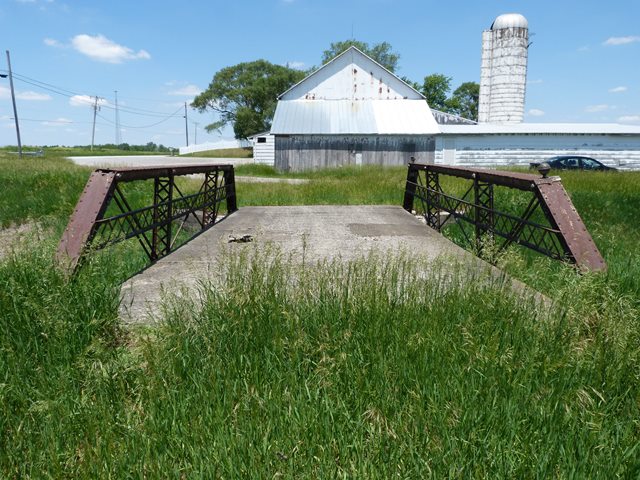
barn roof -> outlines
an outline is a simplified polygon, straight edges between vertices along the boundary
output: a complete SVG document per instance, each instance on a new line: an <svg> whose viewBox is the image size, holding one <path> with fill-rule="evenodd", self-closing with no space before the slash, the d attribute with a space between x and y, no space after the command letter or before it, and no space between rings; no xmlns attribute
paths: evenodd
<svg viewBox="0 0 640 480"><path fill-rule="evenodd" d="M271 130L272 134L403 134L438 134L439 129L425 101L404 99L395 101L379 100L358 101L342 100L325 101L309 100L282 101L278 103Z"/></svg>
<svg viewBox="0 0 640 480"><path fill-rule="evenodd" d="M280 95L270 133L278 134L435 134L440 131L423 95L355 47L351 47Z"/></svg>

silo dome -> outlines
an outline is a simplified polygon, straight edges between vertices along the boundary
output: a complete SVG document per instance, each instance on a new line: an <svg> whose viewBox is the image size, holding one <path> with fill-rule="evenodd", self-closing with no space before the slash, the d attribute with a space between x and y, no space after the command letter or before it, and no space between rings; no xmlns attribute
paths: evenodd
<svg viewBox="0 0 640 480"><path fill-rule="evenodd" d="M523 15L515 13L511 13L498 16L494 21L491 27L491 30L494 30L510 28L528 28L528 21Z"/></svg>

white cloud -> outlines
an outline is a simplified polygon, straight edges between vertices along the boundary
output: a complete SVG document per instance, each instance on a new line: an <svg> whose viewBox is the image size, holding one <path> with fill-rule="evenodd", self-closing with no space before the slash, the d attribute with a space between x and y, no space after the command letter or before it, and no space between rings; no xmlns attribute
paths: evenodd
<svg viewBox="0 0 640 480"><path fill-rule="evenodd" d="M64 46L62 43L57 40L49 38L45 38L43 41L45 45L52 47L59 48L63 48Z"/></svg>
<svg viewBox="0 0 640 480"><path fill-rule="evenodd" d="M542 84L543 82L543 80L541 79L534 79L536 80L531 80L527 81L527 84L531 85L538 84Z"/></svg>
<svg viewBox="0 0 640 480"><path fill-rule="evenodd" d="M151 59L151 55L143 49L136 52L130 48L116 43L102 35L93 36L84 34L74 36L71 42L74 49L94 60L107 63L119 64L126 60Z"/></svg>
<svg viewBox="0 0 640 480"><path fill-rule="evenodd" d="M49 126L60 126L67 125L73 123L72 120L61 117L57 119L52 121L46 121L42 122L42 125Z"/></svg>
<svg viewBox="0 0 640 480"><path fill-rule="evenodd" d="M169 95L180 96L196 96L203 92L197 85L190 84L186 86L169 92L168 93Z"/></svg>
<svg viewBox="0 0 640 480"><path fill-rule="evenodd" d="M617 86L619 87L615 87L608 90L611 93L620 93L625 92L629 89L625 86Z"/></svg>
<svg viewBox="0 0 640 480"><path fill-rule="evenodd" d="M615 37L611 37L606 40L602 45L609 46L615 46L628 44L638 42L640 42L640 36L633 35L631 36Z"/></svg>
<svg viewBox="0 0 640 480"><path fill-rule="evenodd" d="M27 101L48 101L52 99L50 95L32 91L19 91L15 93L16 99ZM9 88L4 86L0 86L0 99L7 99L11 97L11 92Z"/></svg>
<svg viewBox="0 0 640 480"><path fill-rule="evenodd" d="M94 105L95 101L95 97L87 95L75 95L69 98L69 104L74 107L79 107L90 106ZM98 103L99 106L107 105L109 103L105 99L99 98Z"/></svg>
<svg viewBox="0 0 640 480"><path fill-rule="evenodd" d="M304 62L294 61L292 61L287 63L287 66L290 68L298 70L303 70L305 67L306 66Z"/></svg>
<svg viewBox="0 0 640 480"><path fill-rule="evenodd" d="M32 101L48 101L52 99L51 95L36 92L32 91L25 91L16 93L16 98L21 100Z"/></svg>
<svg viewBox="0 0 640 480"><path fill-rule="evenodd" d="M590 51L590 47L586 45L580 47L576 50L579 52L585 52Z"/></svg>
<svg viewBox="0 0 640 480"><path fill-rule="evenodd" d="M585 111L590 113L601 112L607 110L611 108L611 106L607 104L599 104L597 105L590 105L586 107L585 106Z"/></svg>
<svg viewBox="0 0 640 480"><path fill-rule="evenodd" d="M537 109L533 108L535 109L531 109L528 111L528 115L536 117L539 117L545 115L545 113L543 110Z"/></svg>
<svg viewBox="0 0 640 480"><path fill-rule="evenodd" d="M640 115L626 115L618 118L617 121L620 123L640 123Z"/></svg>

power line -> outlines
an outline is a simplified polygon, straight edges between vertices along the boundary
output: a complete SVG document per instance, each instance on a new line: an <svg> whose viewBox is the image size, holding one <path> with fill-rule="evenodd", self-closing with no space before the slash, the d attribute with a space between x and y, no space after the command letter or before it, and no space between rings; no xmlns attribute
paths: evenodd
<svg viewBox="0 0 640 480"><path fill-rule="evenodd" d="M139 126L135 126L127 125L120 123L120 127L138 129L143 129L153 127L163 123L169 120L169 119L177 117L178 112L182 111L182 107L179 107L174 113L159 121L155 123L147 125ZM115 126L115 123L109 120L109 119L98 114L98 118L99 117L106 121Z"/></svg>
<svg viewBox="0 0 640 480"><path fill-rule="evenodd" d="M14 73L15 79L22 82L52 93L68 98L71 98L77 96L90 98L89 95L76 92L44 82L22 75ZM154 117L161 117L163 118L172 115L162 112L126 106L127 107L119 106L119 111L136 115ZM108 104L102 104L101 107L115 111L115 107L107 103ZM99 98L106 100L106 97L102 96ZM89 106L93 105L87 104Z"/></svg>
<svg viewBox="0 0 640 480"><path fill-rule="evenodd" d="M62 120L37 119L29 118L22 118L21 116L20 121L38 122L45 123L54 123L62 125L71 124L92 124L93 122L86 121L84 122L80 121ZM105 126L108 124L98 123L96 125ZM14 118L9 118L12 120Z"/></svg>

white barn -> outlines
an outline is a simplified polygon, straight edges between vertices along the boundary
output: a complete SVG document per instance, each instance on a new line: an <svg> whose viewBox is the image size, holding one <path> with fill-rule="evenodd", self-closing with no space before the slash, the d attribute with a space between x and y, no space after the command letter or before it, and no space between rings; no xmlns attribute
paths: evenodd
<svg viewBox="0 0 640 480"><path fill-rule="evenodd" d="M412 156L423 162L432 162L434 158L435 134L439 133L438 125L422 95L355 47L351 47L282 94L279 98L270 133L275 136L275 167L282 171L295 171L347 165L399 165L406 164Z"/></svg>
<svg viewBox="0 0 640 480"><path fill-rule="evenodd" d="M640 127L628 125L610 124L586 124L522 123L518 124L440 125L441 133L436 139L435 163L465 166L490 166L527 165L531 162L541 162L553 156L569 154L586 156L595 158L610 166L622 169L640 169Z"/></svg>

